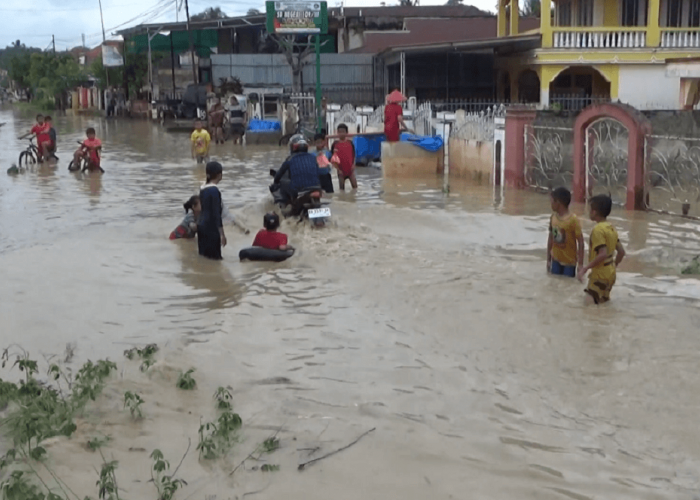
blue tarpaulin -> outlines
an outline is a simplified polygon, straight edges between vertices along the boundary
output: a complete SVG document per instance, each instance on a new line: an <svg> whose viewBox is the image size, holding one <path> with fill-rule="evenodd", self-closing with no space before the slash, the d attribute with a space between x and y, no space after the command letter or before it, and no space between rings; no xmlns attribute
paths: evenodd
<svg viewBox="0 0 700 500"><path fill-rule="evenodd" d="M356 164L366 166L371 162L380 160L381 156L381 143L386 140L384 134L378 133L379 134L371 135L357 136L353 138L353 142L356 154Z"/></svg>
<svg viewBox="0 0 700 500"><path fill-rule="evenodd" d="M442 137L438 136L433 137L429 136L420 136L407 133L402 133L399 139L403 142L410 142L423 149L432 152L436 152L440 150L443 146L443 141Z"/></svg>
<svg viewBox="0 0 700 500"><path fill-rule="evenodd" d="M248 132L261 132L276 131L281 130L281 125L278 121L272 120L264 120L252 119L248 124Z"/></svg>

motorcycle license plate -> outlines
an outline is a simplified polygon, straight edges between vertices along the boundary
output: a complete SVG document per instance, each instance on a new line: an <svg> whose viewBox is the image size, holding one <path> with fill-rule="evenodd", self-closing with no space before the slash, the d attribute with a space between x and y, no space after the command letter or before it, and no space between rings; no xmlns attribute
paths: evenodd
<svg viewBox="0 0 700 500"><path fill-rule="evenodd" d="M331 216L331 211L329 207L322 207L324 208L313 209L309 209L308 211L308 215L310 219L329 217Z"/></svg>

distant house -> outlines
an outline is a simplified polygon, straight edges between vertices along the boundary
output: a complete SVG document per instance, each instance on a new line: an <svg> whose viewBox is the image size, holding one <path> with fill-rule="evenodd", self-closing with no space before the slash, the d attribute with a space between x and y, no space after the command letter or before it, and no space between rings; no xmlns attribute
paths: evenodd
<svg viewBox="0 0 700 500"><path fill-rule="evenodd" d="M578 102L585 104L596 98L619 100L641 109L675 109L694 106L700 98L700 66L697 61L700 56L700 3L694 0L577 0L574 4L569 0L542 1L540 26L534 31L540 39L536 46L514 51L498 60L498 92L501 97L538 102L543 106L556 105L566 108ZM498 14L498 38L505 41L519 38L519 0L500 0Z"/></svg>

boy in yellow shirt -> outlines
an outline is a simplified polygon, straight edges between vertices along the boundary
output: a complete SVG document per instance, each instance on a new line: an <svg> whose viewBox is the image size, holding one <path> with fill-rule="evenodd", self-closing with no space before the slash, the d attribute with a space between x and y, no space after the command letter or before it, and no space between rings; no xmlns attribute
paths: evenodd
<svg viewBox="0 0 700 500"><path fill-rule="evenodd" d="M568 189L561 187L554 190L551 194L551 207L554 214L550 217L549 234L547 248L547 268L550 273L556 275L562 275L575 278L577 265L579 269L583 267L584 253L584 241L580 222L577 217L569 212L569 206L571 199L571 194Z"/></svg>
<svg viewBox="0 0 700 500"><path fill-rule="evenodd" d="M588 286L585 290L593 299L596 304L601 304L610 300L610 292L616 281L616 268L624 258L626 253L615 229L607 220L612 208L612 201L610 197L605 195L599 195L589 199L590 217L596 224L591 233L589 245L589 264L579 270L578 278L582 281L588 271L591 270Z"/></svg>
<svg viewBox="0 0 700 500"><path fill-rule="evenodd" d="M195 123L195 129L191 136L191 145L192 159L196 158L198 164L203 164L208 158L211 139L210 135L207 130L203 129L202 121L198 119Z"/></svg>

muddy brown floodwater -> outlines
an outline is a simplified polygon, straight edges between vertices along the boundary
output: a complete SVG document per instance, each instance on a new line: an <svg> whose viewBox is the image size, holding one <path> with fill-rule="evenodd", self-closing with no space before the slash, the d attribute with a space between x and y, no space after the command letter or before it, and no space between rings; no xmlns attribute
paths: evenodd
<svg viewBox="0 0 700 500"><path fill-rule="evenodd" d="M237 252L252 241L229 224L223 264L200 259L193 242L166 239L183 215L181 206L205 178L203 168L192 164L186 135L169 134L148 122L58 118L60 164L57 169L37 168L13 177L4 174L25 144L16 138L31 125L28 117L0 109L0 158L3 168L0 178L0 347L18 343L39 361L63 359L68 345L75 353L64 365L75 370L87 359L110 358L119 364L119 374L81 420L74 437L49 440L49 462L79 496L94 495L99 457L85 450L85 440L99 433L113 437L103 452L119 461L117 476L123 499L156 498L149 474L151 450L159 447L174 466L193 442L178 474L189 483L175 498L203 500L256 499L539 499L700 499L700 281L678 274L683 262L700 252L700 227L694 221L615 209L612 217L630 254L620 270L612 304L585 308L579 282L549 277L544 273L548 199L540 194L507 190L503 199L494 198L489 187L456 186L447 199L440 192L438 179L384 184L377 170L359 168L360 191L332 197L332 225L318 232L286 221L282 226L299 253L283 264L238 263ZM223 195L234 216L255 230L270 204L268 169L285 157L279 149L226 145L212 149L224 166ZM212 463L197 460L198 423L215 417L211 396L218 386L230 386L244 424L240 441L226 458ZM96 127L105 144L102 177L68 173L66 166L75 142L88 124ZM262 440L279 430L282 448L265 459L281 468L265 474L253 460L229 474ZM156 364L146 375L121 355L125 349L156 342L161 347ZM142 394L145 420L134 423L122 406L126 389ZM371 428L377 429L349 449L297 472L297 465L346 445ZM174 388L179 371L195 367L198 390L187 393ZM5 368L2 379L18 376Z"/></svg>

